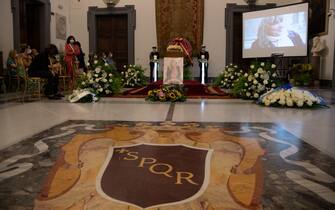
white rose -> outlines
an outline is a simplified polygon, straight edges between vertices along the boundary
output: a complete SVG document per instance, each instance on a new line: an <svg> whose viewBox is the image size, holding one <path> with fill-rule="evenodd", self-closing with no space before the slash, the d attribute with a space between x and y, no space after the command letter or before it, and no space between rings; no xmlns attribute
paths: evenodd
<svg viewBox="0 0 335 210"><path fill-rule="evenodd" d="M231 79L234 79L234 76L231 76Z"/></svg>
<svg viewBox="0 0 335 210"><path fill-rule="evenodd" d="M276 66L277 65L273 64L272 63L271 68L275 69L273 68L276 68Z"/></svg>
<svg viewBox="0 0 335 210"><path fill-rule="evenodd" d="M111 79L109 79L109 82L112 83L114 81Z"/></svg>
<svg viewBox="0 0 335 210"><path fill-rule="evenodd" d="M250 97L251 95L250 91L249 93L248 91L246 94L247 97Z"/></svg>
<svg viewBox="0 0 335 210"><path fill-rule="evenodd" d="M96 60L95 59L94 64L97 64L99 62Z"/></svg>
<svg viewBox="0 0 335 210"><path fill-rule="evenodd" d="M279 104L284 106L286 104L285 97L283 101L282 98L281 98L278 103L279 103Z"/></svg>
<svg viewBox="0 0 335 210"><path fill-rule="evenodd" d="M111 73L107 76L112 77L113 75Z"/></svg>
<svg viewBox="0 0 335 210"><path fill-rule="evenodd" d="M258 84L258 82L259 81L255 80L254 79L253 84L257 85L255 84Z"/></svg>
<svg viewBox="0 0 335 210"><path fill-rule="evenodd" d="M269 106L271 103L271 101L269 100L263 100L263 102L265 106Z"/></svg>
<svg viewBox="0 0 335 210"><path fill-rule="evenodd" d="M80 84L84 85L87 83L83 82Z"/></svg>
<svg viewBox="0 0 335 210"><path fill-rule="evenodd" d="M99 92L103 92L103 88L99 88L98 90Z"/></svg>
<svg viewBox="0 0 335 210"><path fill-rule="evenodd" d="M257 74L256 72L255 77L258 78L259 76L258 72Z"/></svg>
<svg viewBox="0 0 335 210"><path fill-rule="evenodd" d="M107 83L107 79L106 79L101 80L105 83L106 81Z"/></svg>
<svg viewBox="0 0 335 210"><path fill-rule="evenodd" d="M247 87L248 85L248 83L243 84Z"/></svg>
<svg viewBox="0 0 335 210"><path fill-rule="evenodd" d="M278 74L274 73L273 72L272 77L277 77L277 75Z"/></svg>
<svg viewBox="0 0 335 210"><path fill-rule="evenodd" d="M308 106L312 106L313 105L313 101L311 100L307 100L307 102L306 102Z"/></svg>
<svg viewBox="0 0 335 210"><path fill-rule="evenodd" d="M110 64L106 63L103 65L107 66Z"/></svg>
<svg viewBox="0 0 335 210"><path fill-rule="evenodd" d="M254 95L254 98L258 98L259 96L258 92L257 94L256 92Z"/></svg>
<svg viewBox="0 0 335 210"><path fill-rule="evenodd" d="M254 65L250 65L250 68L253 69L254 69Z"/></svg>
<svg viewBox="0 0 335 210"><path fill-rule="evenodd" d="M100 79L98 78L94 80L97 82L99 82Z"/></svg>
<svg viewBox="0 0 335 210"><path fill-rule="evenodd" d="M271 87L275 88L276 86L276 84L274 83L272 83Z"/></svg>
<svg viewBox="0 0 335 210"><path fill-rule="evenodd" d="M246 73L245 72L244 77L248 77L248 73Z"/></svg>
<svg viewBox="0 0 335 210"><path fill-rule="evenodd" d="M91 63L87 62L87 66L90 66L90 64Z"/></svg>
<svg viewBox="0 0 335 210"><path fill-rule="evenodd" d="M263 69L261 67L257 69L257 73L260 73L260 75L263 71Z"/></svg>
<svg viewBox="0 0 335 210"><path fill-rule="evenodd" d="M91 84L95 83L94 82L94 80L92 79L88 82Z"/></svg>
<svg viewBox="0 0 335 210"><path fill-rule="evenodd" d="M250 82L254 79L252 75L249 75L248 77L248 81L250 81Z"/></svg>
<svg viewBox="0 0 335 210"><path fill-rule="evenodd" d="M300 107L302 107L304 103L303 100L298 100L297 102L297 106Z"/></svg>
<svg viewBox="0 0 335 210"><path fill-rule="evenodd" d="M112 92L109 90L104 91L107 93L105 94L108 94Z"/></svg>
<svg viewBox="0 0 335 210"><path fill-rule="evenodd" d="M265 66L265 63L263 62L262 61L260 65L262 66Z"/></svg>
<svg viewBox="0 0 335 210"><path fill-rule="evenodd" d="M265 85L269 84L268 83L268 80L264 80L263 83Z"/></svg>
<svg viewBox="0 0 335 210"><path fill-rule="evenodd" d="M287 99L286 102L287 106L292 107L293 105L293 101L291 99Z"/></svg>

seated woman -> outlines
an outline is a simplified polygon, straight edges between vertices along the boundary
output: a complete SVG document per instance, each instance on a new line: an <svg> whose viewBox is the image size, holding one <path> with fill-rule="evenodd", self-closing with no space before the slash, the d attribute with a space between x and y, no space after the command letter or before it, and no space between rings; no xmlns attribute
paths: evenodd
<svg viewBox="0 0 335 210"><path fill-rule="evenodd" d="M17 74L16 70L17 68L17 55L16 50L11 50L9 53L7 60L7 64L8 76L16 76Z"/></svg>
<svg viewBox="0 0 335 210"><path fill-rule="evenodd" d="M29 45L24 44L24 45L21 46L20 54L19 55L22 59L23 64L26 69L29 67L32 62L32 57L31 55L32 51Z"/></svg>
<svg viewBox="0 0 335 210"><path fill-rule="evenodd" d="M64 96L57 92L59 91L58 90L58 74L54 71L52 71L53 68L55 64L54 65L53 61L56 60L54 56L58 54L58 50L56 46L52 44L50 44L45 50L44 52L39 54L35 57L28 70L28 75L31 77L38 77L47 79L47 83L45 89L45 95L50 99L59 99Z"/></svg>

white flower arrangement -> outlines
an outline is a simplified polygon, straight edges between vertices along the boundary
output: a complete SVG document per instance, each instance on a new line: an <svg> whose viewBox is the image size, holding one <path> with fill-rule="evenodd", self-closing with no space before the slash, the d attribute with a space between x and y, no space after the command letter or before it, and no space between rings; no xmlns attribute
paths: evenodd
<svg viewBox="0 0 335 210"><path fill-rule="evenodd" d="M218 78L216 79L215 84L220 87L226 89L232 89L233 87L234 82L241 77L242 74L243 76L243 71L240 69L239 69L237 65L229 64L231 65L226 66L225 68Z"/></svg>
<svg viewBox="0 0 335 210"><path fill-rule="evenodd" d="M98 96L102 96L106 95L115 94L119 92L122 87L122 84L121 79L113 65L105 65L105 63L101 61L95 60L98 62L93 62L94 64L90 66L94 69L89 70L88 73L83 73L79 79L78 80L78 90L88 90L92 92L94 94Z"/></svg>
<svg viewBox="0 0 335 210"><path fill-rule="evenodd" d="M279 83L279 79L275 71L276 65L269 63L262 62L260 63L256 63L249 66L250 67L249 71L242 76L237 80L236 80L234 84L233 95L241 97L245 99L258 99L260 95L274 88L276 88Z"/></svg>
<svg viewBox="0 0 335 210"><path fill-rule="evenodd" d="M124 66L124 71L121 72L122 78L122 80L125 86L130 87L137 87L144 86L145 84L145 79L144 70L141 66L137 65L127 65L129 66Z"/></svg>
<svg viewBox="0 0 335 210"><path fill-rule="evenodd" d="M278 88L268 92L264 94L259 98L258 103L266 106L285 107L294 107L303 108L321 106L326 106L324 100L320 97L313 94L309 91L294 87L290 87L288 88Z"/></svg>

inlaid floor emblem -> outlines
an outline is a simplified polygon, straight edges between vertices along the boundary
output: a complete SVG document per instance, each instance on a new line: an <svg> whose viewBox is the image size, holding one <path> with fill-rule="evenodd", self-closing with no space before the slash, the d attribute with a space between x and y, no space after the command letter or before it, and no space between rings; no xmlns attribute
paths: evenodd
<svg viewBox="0 0 335 210"><path fill-rule="evenodd" d="M97 190L104 198L143 208L183 203L196 198L202 194L208 185L210 168L210 159L212 150L198 148L182 145L168 145L141 144L135 145L111 148L105 163L101 170L96 183Z"/></svg>
<svg viewBox="0 0 335 210"><path fill-rule="evenodd" d="M68 121L1 151L0 162L0 209L14 209L20 206L31 209L91 209L108 210L112 209L137 210L182 210L261 209L265 210L280 209L335 209L335 160L297 138L279 126L272 123L198 123L150 122L84 121Z"/></svg>

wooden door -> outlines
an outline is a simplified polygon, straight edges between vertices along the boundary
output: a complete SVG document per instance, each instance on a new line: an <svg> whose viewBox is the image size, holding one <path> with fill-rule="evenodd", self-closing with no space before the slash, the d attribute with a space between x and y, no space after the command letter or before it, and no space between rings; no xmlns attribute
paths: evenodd
<svg viewBox="0 0 335 210"><path fill-rule="evenodd" d="M27 44L31 46L31 48L34 48L40 51L41 50L41 42L40 44L41 38L41 19L42 15L41 14L43 5L39 2L35 0L22 0L24 1L20 1L20 44Z"/></svg>
<svg viewBox="0 0 335 210"><path fill-rule="evenodd" d="M126 14L121 14L119 15L107 15L97 16L97 46L97 52L100 54L104 52L108 55L108 52L112 52L114 61L116 62L116 66L118 70L122 70L123 66L128 64L128 18Z"/></svg>

